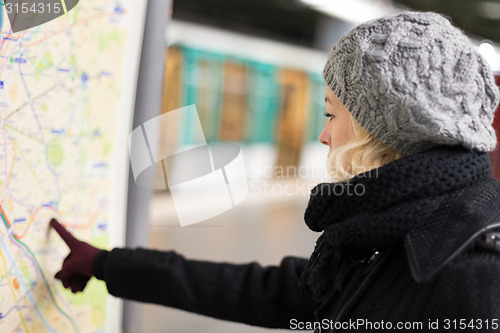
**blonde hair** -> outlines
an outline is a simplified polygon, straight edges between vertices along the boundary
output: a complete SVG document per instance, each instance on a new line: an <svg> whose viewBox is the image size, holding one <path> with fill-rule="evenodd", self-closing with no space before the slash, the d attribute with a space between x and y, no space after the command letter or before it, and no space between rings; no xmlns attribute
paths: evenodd
<svg viewBox="0 0 500 333"><path fill-rule="evenodd" d="M354 136L349 142L341 146L333 148L328 156L327 163L327 168L328 172L335 182L343 182L353 177L358 174L372 170L405 156L401 153L396 151L373 136L368 132L350 115Z"/></svg>

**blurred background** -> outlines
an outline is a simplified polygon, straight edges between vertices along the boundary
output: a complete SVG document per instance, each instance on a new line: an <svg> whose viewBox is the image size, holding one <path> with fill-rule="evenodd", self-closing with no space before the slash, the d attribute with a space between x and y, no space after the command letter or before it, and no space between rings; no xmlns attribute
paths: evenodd
<svg viewBox="0 0 500 333"><path fill-rule="evenodd" d="M140 228L147 231L136 245L165 250L175 250L188 258L242 263L256 261L264 265L276 265L286 255L309 257L318 235L308 230L302 219L311 188L321 181L330 181L325 172L327 148L317 141L325 120L323 115L325 86L322 79L322 69L329 49L342 35L361 22L408 9L438 12L449 16L454 24L462 28L486 58L495 72L500 73L500 60L498 48L500 41L500 1L462 0L348 0L259 0L249 1L211 0L174 0L171 4L171 19L165 32L165 46L163 97L158 115L192 104L196 106L207 143L223 141L236 142L241 148L249 184L249 194L244 201L233 209L200 223L180 228L168 186L163 190L156 190L149 203L149 212L141 212L142 216L148 216ZM142 313L134 323L136 330L146 333L167 332L240 332L244 333L265 332L270 330L221 321L160 306L136 304L135 313ZM159 131L159 148L162 154L168 154L177 148L195 143L200 140L191 120L177 116L176 121L162 122ZM500 157L494 151L491 156L496 177L500 179ZM153 178L158 188L166 185L163 173L159 170Z"/></svg>

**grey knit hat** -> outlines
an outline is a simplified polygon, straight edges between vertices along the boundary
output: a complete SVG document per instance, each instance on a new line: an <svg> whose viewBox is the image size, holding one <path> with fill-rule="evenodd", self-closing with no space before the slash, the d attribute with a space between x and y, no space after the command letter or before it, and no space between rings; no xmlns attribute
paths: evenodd
<svg viewBox="0 0 500 333"><path fill-rule="evenodd" d="M492 151L496 146L496 137L492 125L494 111L499 101L499 91L490 68L485 60L462 32L441 15L430 12L405 12L360 24L342 37L331 49L323 74L325 82L337 96L358 123L374 136L394 149L406 155L425 150L440 144L459 145L480 151Z"/></svg>

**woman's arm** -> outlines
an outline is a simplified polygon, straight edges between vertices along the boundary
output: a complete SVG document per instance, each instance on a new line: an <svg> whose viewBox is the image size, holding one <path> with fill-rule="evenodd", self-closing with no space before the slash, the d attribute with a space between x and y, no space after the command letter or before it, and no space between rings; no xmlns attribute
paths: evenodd
<svg viewBox="0 0 500 333"><path fill-rule="evenodd" d="M307 260L302 258L288 257L284 258L279 266L263 267L256 263L242 264L219 263L186 259L173 251L158 251L139 248L137 249L114 249L110 252L104 251L98 254L94 262L94 276L105 281L110 294L123 298L164 305L216 318L270 328L290 328L290 319L296 319L300 321L313 321L315 305L312 300L310 293L299 288L298 281Z"/></svg>

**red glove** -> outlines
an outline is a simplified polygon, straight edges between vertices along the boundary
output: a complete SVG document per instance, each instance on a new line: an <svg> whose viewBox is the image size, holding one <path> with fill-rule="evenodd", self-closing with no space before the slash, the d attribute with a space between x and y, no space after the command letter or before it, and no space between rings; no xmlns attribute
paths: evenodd
<svg viewBox="0 0 500 333"><path fill-rule="evenodd" d="M54 217L50 222L50 226L54 228L68 246L71 251L68 256L64 259L62 267L60 271L56 273L55 278L60 280L65 288L70 288L73 293L83 291L88 281L93 275L93 262L96 256L101 250L77 239L62 226Z"/></svg>

